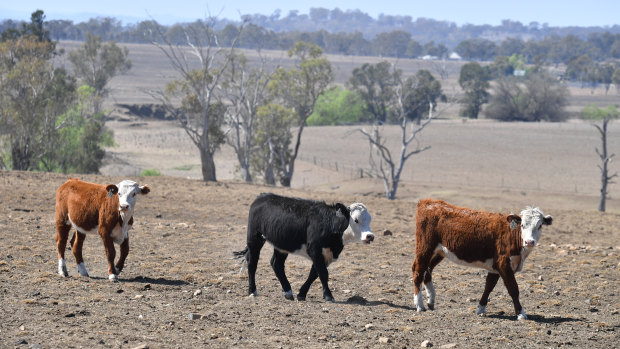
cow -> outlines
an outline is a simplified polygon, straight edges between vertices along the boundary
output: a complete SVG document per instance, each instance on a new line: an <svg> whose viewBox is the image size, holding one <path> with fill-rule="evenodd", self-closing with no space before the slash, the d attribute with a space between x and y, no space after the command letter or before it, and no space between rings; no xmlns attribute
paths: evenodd
<svg viewBox="0 0 620 349"><path fill-rule="evenodd" d="M347 207L340 203L329 205L323 202L281 196L270 193L263 193L257 197L251 205L249 212L247 232L247 247L233 254L239 258L244 256L248 266L249 294L257 297L255 277L260 251L266 241L274 247L271 265L281 285L286 299L294 300L292 289L285 273L285 261L289 254L300 255L312 260L312 267L308 277L297 295L298 301L304 301L311 284L319 277L323 288L324 301L333 302L334 298L328 286L328 266L338 258L345 244L354 241L369 243L374 240L374 235L370 229L371 217L364 204L356 203Z"/></svg>
<svg viewBox="0 0 620 349"><path fill-rule="evenodd" d="M416 227L415 258L412 264L414 291L414 303L418 312L426 310L423 303L420 287L423 281L427 297L429 309L434 309L435 291L432 280L432 271L445 257L456 264L488 270L485 288L479 302L477 314L485 315L489 295L501 277L513 301L518 321L528 318L519 301L519 291L514 272L521 271L525 260L537 244L542 232L542 226L552 224L552 215L545 216L539 208L526 207L519 215L494 213L454 206L441 200L423 199L418 202L416 217Z"/></svg>
<svg viewBox="0 0 620 349"><path fill-rule="evenodd" d="M147 186L139 186L136 182L129 180L124 180L117 184L101 185L87 182L74 178L70 178L58 188L56 198L56 238L58 254L58 273L66 278L68 274L64 256L69 232L73 226L77 232L71 240L72 252L76 260L78 273L82 276L89 276L82 257L82 248L86 235L98 233L103 242L108 263L108 278L112 281L118 281L118 275L122 270L129 251L129 239L128 232L133 223L133 217L137 195L147 195L151 189ZM120 245L120 257L115 267L114 262L116 253L114 243Z"/></svg>

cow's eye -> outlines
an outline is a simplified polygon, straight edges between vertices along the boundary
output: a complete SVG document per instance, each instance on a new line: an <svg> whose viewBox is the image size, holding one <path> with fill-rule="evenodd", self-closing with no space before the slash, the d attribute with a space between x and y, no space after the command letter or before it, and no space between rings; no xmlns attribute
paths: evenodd
<svg viewBox="0 0 620 349"><path fill-rule="evenodd" d="M358 219L356 217L355 222L355 223L359 223Z"/></svg>
<svg viewBox="0 0 620 349"><path fill-rule="evenodd" d="M133 192L132 197L135 197L136 195L136 193L134 193Z"/></svg>

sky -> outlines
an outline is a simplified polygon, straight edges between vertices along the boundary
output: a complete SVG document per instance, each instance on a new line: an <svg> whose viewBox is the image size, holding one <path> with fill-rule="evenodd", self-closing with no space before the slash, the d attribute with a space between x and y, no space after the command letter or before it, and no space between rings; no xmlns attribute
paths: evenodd
<svg viewBox="0 0 620 349"><path fill-rule="evenodd" d="M376 19L380 14L411 16L414 20L421 17L453 22L459 25L468 24L482 24L499 25L503 20L508 19L526 24L534 22L551 26L611 26L620 23L620 0L522 0L518 1L506 0L407 0L387 0L381 1L353 0L339 1L317 0L301 2L288 0L111 0L98 1L80 0L1 0L0 5L0 20L8 19L29 21L31 13L38 9L44 10L47 20L64 19L73 20L75 24L96 17L114 17L124 24L130 24L153 19L161 24L168 25L179 22L188 22L213 16L222 19L240 20L240 14L257 14L270 15L280 9L281 18L287 16L290 11L295 10L300 14L308 14L310 8L325 8L330 10L337 8L343 11L358 9Z"/></svg>

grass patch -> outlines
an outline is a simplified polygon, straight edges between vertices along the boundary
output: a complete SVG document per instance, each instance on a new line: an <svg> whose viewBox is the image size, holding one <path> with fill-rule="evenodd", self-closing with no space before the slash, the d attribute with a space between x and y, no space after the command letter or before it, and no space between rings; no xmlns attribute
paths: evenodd
<svg viewBox="0 0 620 349"><path fill-rule="evenodd" d="M161 176L161 172L156 169L146 169L142 170L140 175L144 177L151 176Z"/></svg>
<svg viewBox="0 0 620 349"><path fill-rule="evenodd" d="M193 169L198 168L201 166L199 165L193 164L195 165L184 165L172 168L175 170L184 171L189 171Z"/></svg>

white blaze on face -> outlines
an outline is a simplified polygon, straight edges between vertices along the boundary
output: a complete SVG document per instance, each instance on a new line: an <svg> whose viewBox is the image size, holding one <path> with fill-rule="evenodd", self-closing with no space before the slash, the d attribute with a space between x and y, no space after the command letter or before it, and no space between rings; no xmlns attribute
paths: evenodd
<svg viewBox="0 0 620 349"><path fill-rule="evenodd" d="M119 211L124 212L133 212L135 206L136 200L136 195L141 191L137 183L133 181L129 180L124 180L117 184L118 189L119 207Z"/></svg>
<svg viewBox="0 0 620 349"><path fill-rule="evenodd" d="M534 208L528 206L526 209L521 212L521 233L523 241L523 246L531 248L536 246L541 235L542 231L542 224L550 225L552 220L551 216L544 216L543 212L538 207Z"/></svg>
<svg viewBox="0 0 620 349"><path fill-rule="evenodd" d="M349 226L345 232L343 238L345 243L349 242L353 240L369 243L374 240L374 235L370 228L371 216L363 203L355 203L349 206L350 216Z"/></svg>

